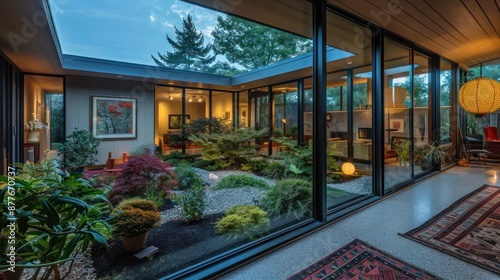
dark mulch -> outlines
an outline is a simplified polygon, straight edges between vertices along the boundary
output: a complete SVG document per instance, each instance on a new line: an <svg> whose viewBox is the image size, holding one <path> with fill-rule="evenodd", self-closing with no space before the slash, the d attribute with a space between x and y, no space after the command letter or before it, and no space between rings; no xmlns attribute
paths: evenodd
<svg viewBox="0 0 500 280"><path fill-rule="evenodd" d="M194 223L188 223L184 221L170 221L162 225L149 231L146 246L156 246L160 251L148 259L138 260L130 253L124 251L122 241L118 240L111 242L111 250L107 250L96 246L92 249L92 258L94 267L98 277L108 276L118 276L118 279L157 279L199 262L208 258L219 254L244 243L244 240L234 240L230 239L226 236L217 235L214 231L214 225L224 214L206 215L204 219L200 222Z"/></svg>

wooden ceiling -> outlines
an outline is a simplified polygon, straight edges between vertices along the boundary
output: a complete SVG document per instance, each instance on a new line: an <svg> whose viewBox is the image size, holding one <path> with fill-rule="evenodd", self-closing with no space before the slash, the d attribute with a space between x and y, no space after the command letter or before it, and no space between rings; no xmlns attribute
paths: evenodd
<svg viewBox="0 0 500 280"><path fill-rule="evenodd" d="M396 0L389 1L383 0L365 0L361 6L360 1L344 0L328 0L330 4L334 5L365 20L372 22L392 32L410 40L442 56L459 63L463 68L500 57L500 1L496 0Z"/></svg>

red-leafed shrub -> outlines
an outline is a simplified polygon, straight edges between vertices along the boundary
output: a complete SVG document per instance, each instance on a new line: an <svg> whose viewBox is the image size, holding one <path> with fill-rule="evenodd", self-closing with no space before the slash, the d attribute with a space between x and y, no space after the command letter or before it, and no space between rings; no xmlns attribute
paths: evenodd
<svg viewBox="0 0 500 280"><path fill-rule="evenodd" d="M129 157L128 161L122 165L123 172L119 173L115 180L115 186L108 196L109 201L115 205L122 201L124 199L134 197L146 197L146 194L153 192L162 195L164 198L168 191L176 185L172 171L167 168L171 165L164 162L155 156L150 154L143 154L141 155Z"/></svg>

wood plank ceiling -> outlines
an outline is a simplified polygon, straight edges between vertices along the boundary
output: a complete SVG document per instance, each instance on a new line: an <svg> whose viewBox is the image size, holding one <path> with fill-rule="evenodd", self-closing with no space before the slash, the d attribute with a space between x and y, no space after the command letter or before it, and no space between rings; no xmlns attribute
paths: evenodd
<svg viewBox="0 0 500 280"><path fill-rule="evenodd" d="M384 0L368 0L362 1L338 0L328 0L329 3L358 16L363 19L373 22L392 32L408 39L447 58L457 62L464 68L469 66L500 57L500 1L496 0L395 0L388 1Z"/></svg>

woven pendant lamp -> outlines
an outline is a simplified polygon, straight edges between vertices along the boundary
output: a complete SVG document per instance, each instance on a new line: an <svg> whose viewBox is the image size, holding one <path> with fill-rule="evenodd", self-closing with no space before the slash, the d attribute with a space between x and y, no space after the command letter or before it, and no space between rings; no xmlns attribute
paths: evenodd
<svg viewBox="0 0 500 280"><path fill-rule="evenodd" d="M483 77L479 77L466 83L460 88L458 98L461 106L466 111L476 115L476 117L481 117L486 114L494 112L500 108L500 83L495 80Z"/></svg>

